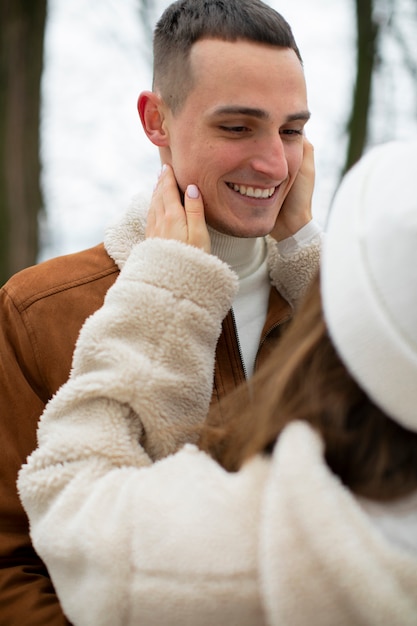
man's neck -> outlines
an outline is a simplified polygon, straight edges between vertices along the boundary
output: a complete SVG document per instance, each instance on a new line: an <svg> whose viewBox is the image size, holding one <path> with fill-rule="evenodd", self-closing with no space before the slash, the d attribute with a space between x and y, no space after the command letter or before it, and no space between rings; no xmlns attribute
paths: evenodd
<svg viewBox="0 0 417 626"><path fill-rule="evenodd" d="M266 247L264 238L244 238L227 235L220 233L209 226L208 228L211 241L211 253L227 263L238 275L240 280L254 273L264 261L266 254Z"/></svg>

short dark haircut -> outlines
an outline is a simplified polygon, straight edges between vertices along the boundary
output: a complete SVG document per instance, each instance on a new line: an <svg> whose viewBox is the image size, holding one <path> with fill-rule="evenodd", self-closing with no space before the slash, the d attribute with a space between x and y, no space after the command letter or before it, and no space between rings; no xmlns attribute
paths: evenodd
<svg viewBox="0 0 417 626"><path fill-rule="evenodd" d="M278 47L293 49L302 64L302 59L290 27L284 18L275 10L260 0L176 0L164 11L155 28L154 35L154 71L153 88L158 90L163 99L174 113L181 107L193 85L189 60L190 51L193 44L202 39L219 39L231 42L241 40Z"/></svg>

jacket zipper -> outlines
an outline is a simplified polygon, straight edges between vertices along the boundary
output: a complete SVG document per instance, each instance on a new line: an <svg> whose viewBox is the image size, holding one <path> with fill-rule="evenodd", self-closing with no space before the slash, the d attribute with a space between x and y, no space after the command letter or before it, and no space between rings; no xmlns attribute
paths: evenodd
<svg viewBox="0 0 417 626"><path fill-rule="evenodd" d="M255 359L253 372L255 373L259 354L262 347L270 334L279 327L291 319L291 315L289 315L284 319L275 323L267 332L261 340L259 345L257 351ZM242 356L242 352L234 311L232 306L231 313L237 344L239 354L243 372L246 380L248 379L246 367Z"/></svg>
<svg viewBox="0 0 417 626"><path fill-rule="evenodd" d="M242 356L242 353L240 341L237 327L236 320L234 312L233 307L231 309L231 313L236 340L240 359L244 376L246 380L248 379L246 367Z"/></svg>

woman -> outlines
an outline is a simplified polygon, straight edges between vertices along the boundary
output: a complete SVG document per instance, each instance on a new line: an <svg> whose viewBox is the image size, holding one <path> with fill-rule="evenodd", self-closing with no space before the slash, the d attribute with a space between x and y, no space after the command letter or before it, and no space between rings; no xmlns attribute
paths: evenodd
<svg viewBox="0 0 417 626"><path fill-rule="evenodd" d="M169 457L185 440L195 441L205 416L193 408L209 405L213 357L221 320L229 308L236 286L236 277L225 264L193 246L153 237L134 249L102 309L85 323L75 352L72 376L46 409L39 430L39 446L20 472L19 490L30 519L33 542L48 567L67 616L75 624L292 624L417 624L417 427L415 378L417 359L415 266L417 230L413 170L417 155L417 144L390 144L373 151L347 175L334 203L321 271L321 290L316 280L289 330L265 368L224 405L221 418L215 415L202 429L200 446L236 472L228 472L206 453L190 443ZM149 314L145 320L128 314L141 296L148 298ZM207 241L198 235L193 243Z"/></svg>

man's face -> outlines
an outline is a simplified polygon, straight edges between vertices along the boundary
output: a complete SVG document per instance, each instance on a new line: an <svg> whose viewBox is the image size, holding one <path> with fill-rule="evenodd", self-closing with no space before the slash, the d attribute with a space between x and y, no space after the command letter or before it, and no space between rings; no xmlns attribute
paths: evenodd
<svg viewBox="0 0 417 626"><path fill-rule="evenodd" d="M300 168L303 152L303 128L309 116L308 112L305 79L301 64L294 51L241 41L233 43L214 39L197 41L191 51L191 65L194 78L194 85L179 112L174 115L170 110L165 110L164 126L168 137L168 147L162 148L161 153L163 161L172 165L180 188L184 191L189 183L197 184L204 200L206 220L215 229L226 234L243 237L253 237L265 235L273 229L278 214Z"/></svg>

